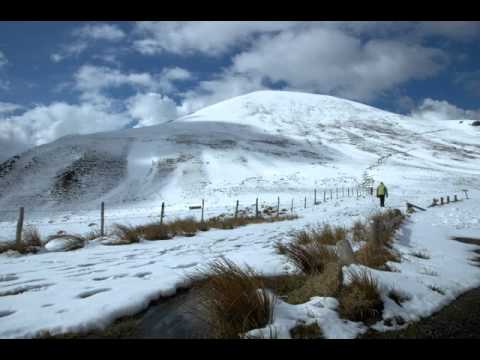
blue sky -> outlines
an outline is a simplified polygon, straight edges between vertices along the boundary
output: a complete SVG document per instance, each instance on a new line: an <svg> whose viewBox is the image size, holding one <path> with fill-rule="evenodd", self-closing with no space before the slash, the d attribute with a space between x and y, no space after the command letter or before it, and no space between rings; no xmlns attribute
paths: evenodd
<svg viewBox="0 0 480 360"><path fill-rule="evenodd" d="M480 22L297 22L289 21L251 22L4 22L0 23L0 160L36 145L47 143L67 134L82 134L158 124L228 98L261 89L277 89L327 94L355 100L391 111L415 115L425 119L436 118L448 119L479 118L480 82Z"/></svg>

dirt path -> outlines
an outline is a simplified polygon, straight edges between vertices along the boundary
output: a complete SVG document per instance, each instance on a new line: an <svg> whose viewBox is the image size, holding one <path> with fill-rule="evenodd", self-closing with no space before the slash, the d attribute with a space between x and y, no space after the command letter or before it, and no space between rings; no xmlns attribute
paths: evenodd
<svg viewBox="0 0 480 360"><path fill-rule="evenodd" d="M382 333L372 331L360 337L360 339L433 339L455 338L480 339L480 288L476 288L463 294L450 304L443 308L437 313L418 322L413 323L404 330L384 332Z"/></svg>
<svg viewBox="0 0 480 360"><path fill-rule="evenodd" d="M381 332L370 331L359 338L362 339L412 339L416 338L429 339L457 338L466 339L480 339L480 288L475 288L463 294L451 303L443 308L438 312L429 317L417 322L413 323L406 328L398 331ZM461 242L480 246L480 239L462 237L452 239ZM474 262L480 263L480 256L472 258ZM474 254L480 255L480 250L473 250Z"/></svg>

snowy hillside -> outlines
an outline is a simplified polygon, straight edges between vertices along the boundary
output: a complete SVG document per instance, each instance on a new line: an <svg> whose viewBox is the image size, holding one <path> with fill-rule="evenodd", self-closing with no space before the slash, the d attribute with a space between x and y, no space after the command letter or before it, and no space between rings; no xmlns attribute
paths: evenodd
<svg viewBox="0 0 480 360"><path fill-rule="evenodd" d="M106 246L98 239L90 241L85 248L69 252L47 249L36 255L0 254L0 338L32 337L50 333L80 332L109 325L113 320L145 309L151 300L174 293L185 284L185 276L221 256L266 274L282 274L295 269L274 248L275 241L290 241L292 233L322 222L349 227L355 220L362 220L379 209L377 199L368 195L333 197L324 203L321 190L383 180L388 187L387 207L404 209L406 200L425 207L433 197L458 195L461 201L414 214L396 235L395 248L403 257L392 272L371 270L386 292L393 286L409 295L411 299L400 306L385 297L384 320L400 316L408 322L431 314L466 290L479 286L479 268L471 265L474 246L449 240L450 235L479 237L480 154L479 129L471 126L469 121L425 121L390 113L361 104L328 96L286 92L261 91L231 99L159 126L82 136L69 136L31 150L0 165L0 241L14 239L18 205L26 207L26 225L35 225L44 237L61 231L83 234L98 227L99 203L103 200L107 203L106 228L115 222L135 225L157 220L161 201L167 204L167 221L173 217L199 214L188 210L188 206L206 198L206 218L232 209L235 200L239 199L242 210L259 196L262 203L276 203L277 195L282 197L282 207L289 207L291 199L295 200L296 220L243 226L232 230L213 230L198 233L195 237L178 237L162 241L141 240L137 245ZM340 319L336 310L338 304L334 298L313 297L307 303L295 305L280 303L273 319L281 337L288 337L288 329L298 320L319 321L327 338L352 338L368 330L363 324ZM321 203L313 206L313 188L319 189ZM388 329L382 320L374 326L379 332ZM427 259L412 255L415 251L429 254ZM466 199L461 189L470 189L470 200ZM303 206L304 196L308 197L308 207Z"/></svg>
<svg viewBox="0 0 480 360"><path fill-rule="evenodd" d="M57 210L94 209L103 199L111 207L158 207L162 200L171 208L184 209L187 204L196 203L205 197L212 204L231 204L236 198L250 202L257 196L303 197L316 189L356 185L369 179L384 180L395 193L415 198L422 194L432 196L439 178L451 191L459 191L466 186L478 187L475 177L480 173L480 149L478 129L469 126L469 122L422 121L391 113L358 103L329 96L279 91L259 91L225 101L203 109L193 114L162 125L82 136L67 136L52 143L37 147L0 165L0 208L13 210L22 205L32 209L53 208Z"/></svg>

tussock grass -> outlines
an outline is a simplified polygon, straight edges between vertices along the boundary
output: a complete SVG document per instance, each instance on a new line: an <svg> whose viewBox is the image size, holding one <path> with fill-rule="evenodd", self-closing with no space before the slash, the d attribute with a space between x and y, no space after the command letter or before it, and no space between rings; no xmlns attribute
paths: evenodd
<svg viewBox="0 0 480 360"><path fill-rule="evenodd" d="M200 223L193 217L188 217L183 219L177 219L167 224L167 225L173 236L193 236L198 232Z"/></svg>
<svg viewBox="0 0 480 360"><path fill-rule="evenodd" d="M284 274L286 275L268 276L261 276L261 279L266 288L270 289L272 291L279 297L283 299L288 302L288 297L290 293L300 288L304 285L308 278L308 276L301 274Z"/></svg>
<svg viewBox="0 0 480 360"><path fill-rule="evenodd" d="M33 254L37 253L42 246L42 241L41 236L37 228L33 227L27 227L22 234L22 240L20 244L18 244L14 241L0 243L0 254L8 251L16 251L22 254Z"/></svg>
<svg viewBox="0 0 480 360"><path fill-rule="evenodd" d="M292 242L285 245L282 249L290 262L292 262L297 269L302 273L307 275L320 273L324 271L325 267L328 263L338 263L338 257L336 251L316 242L309 243L305 245L300 245L295 242Z"/></svg>
<svg viewBox="0 0 480 360"><path fill-rule="evenodd" d="M317 322L314 322L308 325L304 324L306 323L301 322L290 330L290 334L293 339L316 339L323 338L323 334L322 331Z"/></svg>
<svg viewBox="0 0 480 360"><path fill-rule="evenodd" d="M311 297L318 296L333 297L339 294L342 284L342 268L336 263L328 263L323 272L313 275L307 276L305 280L301 286L289 292L285 298L285 301L292 304L300 304L309 301Z"/></svg>
<svg viewBox="0 0 480 360"><path fill-rule="evenodd" d="M137 243L141 240L140 239L141 232L138 227L134 227L120 224L114 224L113 226L112 235L119 239L119 242L115 244L128 244Z"/></svg>
<svg viewBox="0 0 480 360"><path fill-rule="evenodd" d="M341 317L346 318L352 321L361 321L369 325L373 324L382 319L383 304L378 283L366 270L358 272L350 272L350 283L341 289L338 299L339 301L339 313Z"/></svg>
<svg viewBox="0 0 480 360"><path fill-rule="evenodd" d="M394 233L398 229L405 217L399 209L394 209L383 212L376 213L370 216L366 224L358 222L352 227L352 236L367 242L364 246L354 254L355 258L358 263L368 267L386 271L390 271L391 269L386 262L400 262L400 255L394 251L392 246Z"/></svg>
<svg viewBox="0 0 480 360"><path fill-rule="evenodd" d="M138 229L142 236L147 240L167 240L172 238L171 230L169 226L159 222L157 222L139 226Z"/></svg>
<svg viewBox="0 0 480 360"><path fill-rule="evenodd" d="M229 260L224 259L211 263L206 270L201 271L192 277L194 286L199 290L199 310L203 318L209 325L212 337L221 338L238 338L250 330L264 327L271 322L275 300L272 294L268 292L260 276L251 268L242 269Z"/></svg>
<svg viewBox="0 0 480 360"><path fill-rule="evenodd" d="M195 236L200 231L207 231L211 229L232 229L249 224L272 222L297 219L299 217L295 215L287 215L273 218L248 216L219 216L208 219L203 222L197 220L193 217L189 217L181 219L176 219L165 223L155 222L138 226L134 229L141 236L147 240L166 240L171 239L176 236Z"/></svg>
<svg viewBox="0 0 480 360"><path fill-rule="evenodd" d="M316 243L324 245L334 245L338 242L346 238L347 233L346 229L337 226L333 227L327 224L309 231L302 230L295 234L295 242L300 245L304 245L312 243Z"/></svg>
<svg viewBox="0 0 480 360"><path fill-rule="evenodd" d="M356 261L360 264L371 268L388 271L391 271L391 268L386 265L388 261L396 262L400 262L400 256L392 250L388 249L385 245L372 241L370 241L360 249L354 253L354 257Z"/></svg>
<svg viewBox="0 0 480 360"><path fill-rule="evenodd" d="M360 221L356 221L353 225L351 230L352 234L352 240L356 242L365 241L369 240L368 239L368 229L366 224Z"/></svg>

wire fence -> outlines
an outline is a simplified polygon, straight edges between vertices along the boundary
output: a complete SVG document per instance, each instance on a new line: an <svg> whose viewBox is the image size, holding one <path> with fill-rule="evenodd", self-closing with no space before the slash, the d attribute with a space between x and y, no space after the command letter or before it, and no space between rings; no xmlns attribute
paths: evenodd
<svg viewBox="0 0 480 360"><path fill-rule="evenodd" d="M202 214L207 219L211 217L222 215L262 215L267 213L273 216L280 214L294 213L300 209L308 209L324 203L329 203L333 201L347 198L356 199L369 195L373 195L373 188L357 185L323 189L314 189L307 195L294 197L283 194L279 196L256 196L255 201L251 198L242 202L232 197L228 202L232 205L225 205L225 202L221 203L207 199L200 205L194 202L187 204L183 204L163 202L165 211L161 210L161 205L145 207L120 206L116 204L109 207L109 203L105 203L105 213L104 220L111 224L118 222L126 222L131 223L164 220L168 221L177 218L193 217L198 218ZM101 205L95 208L76 208L71 210L46 208L36 209L23 206L25 225L41 225L62 226L76 225L87 229L93 226L100 226L102 219ZM21 206L20 208L0 209L0 228L13 230L18 220Z"/></svg>

